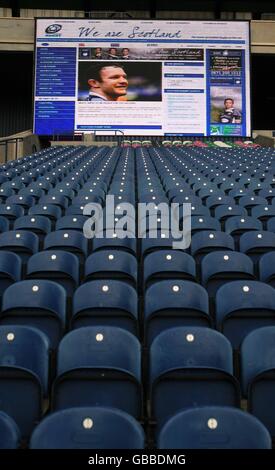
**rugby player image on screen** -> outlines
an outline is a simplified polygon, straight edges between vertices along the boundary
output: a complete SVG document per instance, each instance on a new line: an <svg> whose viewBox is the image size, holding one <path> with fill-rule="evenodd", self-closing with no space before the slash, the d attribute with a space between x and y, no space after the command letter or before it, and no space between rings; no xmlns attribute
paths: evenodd
<svg viewBox="0 0 275 470"><path fill-rule="evenodd" d="M162 66L161 62L153 62L148 64L148 62L127 62L127 63L103 61L93 62L95 61L79 61L79 71L78 100L95 103L131 101L161 101L162 97Z"/></svg>
<svg viewBox="0 0 275 470"><path fill-rule="evenodd" d="M97 47L96 49L95 47L94 57L98 60L102 59L103 57L103 52L101 47Z"/></svg>
<svg viewBox="0 0 275 470"><path fill-rule="evenodd" d="M210 90L211 104L211 123L217 123L226 125L237 124L242 124L242 92L240 86L232 87L215 86L211 86Z"/></svg>
<svg viewBox="0 0 275 470"><path fill-rule="evenodd" d="M235 124L240 124L241 122L241 113L234 106L234 99L232 98L226 98L224 101L224 110L220 115L220 122L224 124Z"/></svg>
<svg viewBox="0 0 275 470"><path fill-rule="evenodd" d="M127 75L122 65L118 64L106 63L102 65L95 63L89 67L88 72L89 77L87 81L89 86L89 95L87 99L89 101L116 101L123 97L123 98L127 95L127 91L128 85Z"/></svg>

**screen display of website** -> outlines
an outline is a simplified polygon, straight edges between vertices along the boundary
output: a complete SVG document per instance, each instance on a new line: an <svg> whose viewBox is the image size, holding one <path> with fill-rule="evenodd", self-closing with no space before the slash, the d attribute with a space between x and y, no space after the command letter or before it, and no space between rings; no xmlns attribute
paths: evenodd
<svg viewBox="0 0 275 470"><path fill-rule="evenodd" d="M53 135L96 132L103 134L145 135L204 136L251 136L250 114L250 41L249 23L245 21L228 22L224 21L170 21L124 20L60 19L36 19L36 49L34 95L34 132L39 135Z"/></svg>

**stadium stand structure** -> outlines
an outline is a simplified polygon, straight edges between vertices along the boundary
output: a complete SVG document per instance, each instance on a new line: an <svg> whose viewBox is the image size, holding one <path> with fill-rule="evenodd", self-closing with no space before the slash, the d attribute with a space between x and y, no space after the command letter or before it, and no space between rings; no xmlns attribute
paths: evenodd
<svg viewBox="0 0 275 470"><path fill-rule="evenodd" d="M275 437L274 416L275 272L274 268L275 242L274 228L275 154L273 149L239 145L221 149L216 145L192 146L109 147L55 146L0 166L0 292L1 298L0 333L0 447L61 448L198 448L270 448ZM90 220L83 207L90 202L105 205L107 196L114 196L117 223L124 215L122 203L130 202L136 210L138 203L191 203L191 246L185 249L172 249L174 239L169 227L158 226L155 239L136 237L137 219L133 219L133 232L126 239L116 236L115 228L102 223L102 238L85 238L82 227ZM148 234L147 218L143 235Z"/></svg>

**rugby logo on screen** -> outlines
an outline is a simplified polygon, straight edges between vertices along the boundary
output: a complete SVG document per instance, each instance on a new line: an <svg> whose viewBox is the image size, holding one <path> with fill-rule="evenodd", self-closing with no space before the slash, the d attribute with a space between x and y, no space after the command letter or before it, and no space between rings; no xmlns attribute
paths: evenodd
<svg viewBox="0 0 275 470"><path fill-rule="evenodd" d="M54 34L58 32L62 29L62 25L58 24L53 24L49 26L45 29L46 34L47 33L50 34Z"/></svg>

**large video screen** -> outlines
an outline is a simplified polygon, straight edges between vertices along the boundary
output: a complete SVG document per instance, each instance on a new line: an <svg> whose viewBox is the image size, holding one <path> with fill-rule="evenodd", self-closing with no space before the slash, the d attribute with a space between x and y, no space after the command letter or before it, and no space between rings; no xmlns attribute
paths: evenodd
<svg viewBox="0 0 275 470"><path fill-rule="evenodd" d="M97 20L87 19L36 19L36 49L34 95L34 133L41 135L50 135L99 132L106 134L142 135L207 136L251 136L250 101L250 43L249 22L203 21Z"/></svg>

